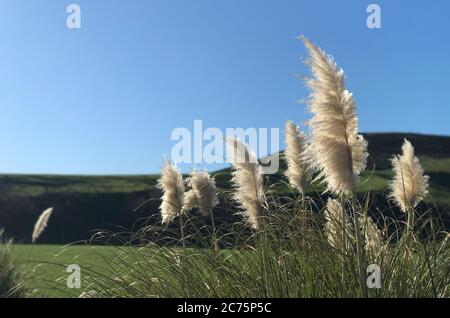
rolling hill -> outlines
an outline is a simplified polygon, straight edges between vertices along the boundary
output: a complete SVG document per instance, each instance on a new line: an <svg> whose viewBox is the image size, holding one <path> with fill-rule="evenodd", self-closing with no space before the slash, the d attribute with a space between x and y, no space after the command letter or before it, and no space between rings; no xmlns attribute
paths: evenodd
<svg viewBox="0 0 450 318"><path fill-rule="evenodd" d="M100 229L117 229L117 227L131 228L137 219L158 213L160 192L155 186L159 175L137 176L87 176L2 174L0 178L0 228L4 227L8 235L14 237L16 241L28 242L34 222L42 210L50 206L55 208L49 227L43 236L41 242L46 243L67 243L90 238L93 231ZM371 190L379 198L384 198L388 183L392 176L389 158L399 152L404 138L412 142L426 172L430 177L430 195L427 200L428 204L436 204L445 215L449 217L450 205L450 136L436 136L407 133L370 133L364 134L369 143L369 161L367 169L362 175L358 189L361 194ZM270 182L277 184L276 189L280 192L288 191L287 186L280 182L283 178L284 163L281 159L281 168L279 173L267 177ZM216 180L220 188L229 188L230 168L215 172ZM145 207L133 212L141 203L148 200ZM273 156L283 156L282 152ZM311 194L313 189L307 189Z"/></svg>

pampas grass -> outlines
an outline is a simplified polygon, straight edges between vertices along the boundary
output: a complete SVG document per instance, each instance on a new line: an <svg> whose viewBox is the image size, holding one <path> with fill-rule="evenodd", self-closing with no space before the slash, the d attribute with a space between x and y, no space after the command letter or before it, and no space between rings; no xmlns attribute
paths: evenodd
<svg viewBox="0 0 450 318"><path fill-rule="evenodd" d="M0 298L19 298L26 297L28 292L24 282L24 278L22 274L18 272L12 257L13 240L5 237L3 229L0 229Z"/></svg>
<svg viewBox="0 0 450 318"><path fill-rule="evenodd" d="M289 181L290 185L301 193L305 192L304 191L304 186L308 177L306 163L304 156L306 146L305 139L305 135L299 131L298 127L291 121L287 121L285 125L285 137L286 149L284 154L286 159L287 167L285 174Z"/></svg>
<svg viewBox="0 0 450 318"><path fill-rule="evenodd" d="M216 250L218 250L219 246L216 234L216 229L213 211L214 207L219 203L217 196L217 189L214 178L212 177L206 172L193 171L187 183L192 188L185 194L183 210L188 211L193 208L198 208L203 216L210 216L213 233L213 243Z"/></svg>
<svg viewBox="0 0 450 318"><path fill-rule="evenodd" d="M324 230L327 241L336 253L336 257L341 264L341 280L345 282L346 270L346 261L348 253L351 253L352 247L352 243L350 240L351 232L351 224L348 219L348 217L341 203L337 200L329 198L325 208L325 223Z"/></svg>
<svg viewBox="0 0 450 318"><path fill-rule="evenodd" d="M391 192L390 192L389 197L393 199L403 212L408 212L408 210L416 207L418 203L426 197L428 193L428 181L429 177L425 175L417 157L415 155L413 146L409 141L405 139L402 148L402 155L393 157L392 162L394 177L390 187Z"/></svg>
<svg viewBox="0 0 450 318"><path fill-rule="evenodd" d="M330 245L336 250L344 253L348 250L351 250L351 243L348 237L351 233L351 223L350 223L343 207L341 203L337 200L329 198L326 205L325 212L325 228L324 226L325 235Z"/></svg>
<svg viewBox="0 0 450 318"><path fill-rule="evenodd" d="M49 219L53 211L52 207L49 208L43 211L35 223L34 228L32 235L32 243L35 243L44 231L47 226L48 222Z"/></svg>
<svg viewBox="0 0 450 318"><path fill-rule="evenodd" d="M22 285L20 284L17 271L12 261L11 256L11 250L9 245L0 242L0 298L14 298L19 297L22 295L16 296L18 290L20 294L20 288L17 288Z"/></svg>
<svg viewBox="0 0 450 318"><path fill-rule="evenodd" d="M362 231L364 235L366 251L375 256L379 254L383 245L381 232L371 218L371 217L366 214L362 214L360 220Z"/></svg>
<svg viewBox="0 0 450 318"><path fill-rule="evenodd" d="M301 37L310 54L309 64L314 76L307 83L312 92L309 102L309 109L313 115L309 123L311 131L311 141L308 152L311 159L311 165L318 173L316 179L324 181L328 191L337 195L351 195L358 259L361 293L364 298L368 295L365 279L365 260L355 199L355 187L359 174L365 169L367 157L367 143L362 136L358 134L358 122L356 114L356 106L351 93L345 87L343 70L338 67L331 57L306 38Z"/></svg>
<svg viewBox="0 0 450 318"><path fill-rule="evenodd" d="M356 106L351 93L345 87L343 70L338 67L331 57L303 36L302 39L310 54L309 64L314 77L307 82L312 92L311 98L308 103L313 116L309 123L311 130L311 141L308 152L311 156L311 164L319 173L317 178L326 182L328 191L337 195L344 194L350 195L354 190L358 175L365 169L367 156L367 143L362 136L358 134L358 122L356 114Z"/></svg>
<svg viewBox="0 0 450 318"><path fill-rule="evenodd" d="M235 187L234 198L240 205L252 228L255 229L259 229L260 225L259 217L263 206L264 195L262 174L261 167L255 156L247 147L243 142L238 139L229 137L225 140L228 147L228 159L234 168L232 180Z"/></svg>
<svg viewBox="0 0 450 318"><path fill-rule="evenodd" d="M280 194L267 195L265 206L268 212L264 219L264 225L256 233L245 228L239 219L225 236L240 236L245 235L246 239L236 241L218 253L210 248L191 248L180 250L164 243L167 238L163 237L139 248L127 245L111 247L118 253L105 252L104 268L85 269L83 276L84 285L97 290L100 297L180 297L184 298L193 297L238 298L283 297L360 297L360 289L356 267L356 255L350 250L341 258L342 253L331 247L321 230L323 226L323 218L313 216L321 212L313 206L299 204L298 196L280 204ZM450 297L448 268L449 260L449 240L429 241L427 245L427 255L424 250L416 250L410 264L406 263L402 244L383 239L378 253L371 263L380 265L382 287L368 290L370 297ZM306 235L302 230L305 214L298 213L298 208L306 208L312 230ZM202 242L210 242L210 237L194 229L190 233ZM387 221L383 226L383 231L391 226ZM140 239L143 233L136 233L133 238ZM345 272L341 279L341 265L345 266ZM268 239L257 240L253 239L262 236ZM159 232L159 226L154 226L154 231ZM351 242L355 238L349 234ZM337 219L343 214L337 213ZM369 202L364 208L370 207Z"/></svg>
<svg viewBox="0 0 450 318"><path fill-rule="evenodd" d="M209 216L212 212L214 208L218 203L217 193L217 189L214 178L213 178L206 172L193 171L191 175L187 182L187 184L192 188L185 195L183 207L183 210L189 210L193 208L198 208L204 216Z"/></svg>
<svg viewBox="0 0 450 318"><path fill-rule="evenodd" d="M163 191L162 200L160 207L160 210L163 224L172 222L175 217L180 213L183 206L184 200L184 196L185 186L183 182L182 176L177 169L175 165L173 165L167 160L165 160L161 173L161 176L158 180L157 187Z"/></svg>
<svg viewBox="0 0 450 318"><path fill-rule="evenodd" d="M344 208L341 203L337 200L329 198L325 210L325 226L324 228L325 234L329 243L335 250L344 252L352 250L352 243L355 239L355 234ZM363 234L366 251L375 256L380 250L383 244L381 232L371 218L371 217L366 214L361 214L360 221L361 230Z"/></svg>
<svg viewBox="0 0 450 318"><path fill-rule="evenodd" d="M392 162L394 177L389 187L391 191L389 195L400 208L403 212L407 214L407 218L405 242L408 249L410 248L414 237L415 213L415 207L428 195L428 181L429 177L425 175L417 157L415 156L413 146L409 141L405 139L402 148L402 155L393 157Z"/></svg>
<svg viewBox="0 0 450 318"><path fill-rule="evenodd" d="M171 164L168 160L165 160L163 166L161 173L161 176L158 180L157 187L163 191L163 196L162 194L160 209L162 220L162 224L167 224L172 222L175 217L179 216L180 230L180 234L183 248L186 246L184 230L184 225L182 212L184 201L185 189L185 185L183 181L183 177L177 169L175 165Z"/></svg>

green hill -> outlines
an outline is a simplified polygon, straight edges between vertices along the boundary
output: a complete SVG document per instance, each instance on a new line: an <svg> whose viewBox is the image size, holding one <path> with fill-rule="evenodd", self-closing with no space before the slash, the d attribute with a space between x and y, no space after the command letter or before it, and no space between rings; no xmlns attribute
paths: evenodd
<svg viewBox="0 0 450 318"><path fill-rule="evenodd" d="M426 200L450 207L450 137L446 136L437 136L406 133L371 133L363 135L367 140L369 145L368 149L369 153L368 164L359 181L358 192L365 192L369 191L373 192L386 191L389 183L392 178L392 173L390 160L394 154L398 154L401 150L401 146L405 138L412 142L426 174L430 176L430 197ZM283 174L286 167L283 158L283 152L273 155L281 157L279 173L269 176L271 183L275 183L284 179ZM225 188L228 185L230 177L230 168L217 172L216 177L218 184ZM288 191L288 188L280 185L279 191ZM306 190L312 192L311 187Z"/></svg>
<svg viewBox="0 0 450 318"><path fill-rule="evenodd" d="M158 213L160 191L155 188L158 175L140 176L80 176L58 175L32 175L6 174L0 176L0 228L4 227L7 233L18 241L28 241L34 222L41 211L50 206L54 207L55 211L48 229L42 238L42 242L53 243L65 243L89 238L93 231L100 229L113 229L118 226L131 228L137 219ZM450 137L413 134L389 133L364 134L369 143L369 161L367 169L362 176L358 188L359 192L371 191L384 198L388 183L392 176L389 158L400 151L404 137L412 142L420 159L425 171L430 177L430 195L427 201L437 205L448 215L450 204ZM230 168L215 172L218 185L222 188L229 188ZM281 159L281 168L279 173L267 177L273 184L283 180L284 162ZM145 207L134 212L132 211L143 202L152 198L156 199L148 202ZM289 191L287 187L280 182L276 189L281 192ZM283 153L273 155L282 157Z"/></svg>

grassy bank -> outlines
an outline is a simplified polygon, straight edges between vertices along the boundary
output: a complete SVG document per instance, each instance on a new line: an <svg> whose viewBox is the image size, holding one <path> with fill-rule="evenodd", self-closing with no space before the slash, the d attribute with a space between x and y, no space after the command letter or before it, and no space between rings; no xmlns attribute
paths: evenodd
<svg viewBox="0 0 450 318"><path fill-rule="evenodd" d="M17 268L24 276L31 297L79 297L81 290L67 288L66 279L70 273L66 272L67 266L71 264L77 264L81 267L81 276L85 270L94 269L101 273L107 263L108 258L113 259L119 252L117 248L104 246L75 246L53 245L42 245L14 244L12 247L12 256ZM86 288L82 283L82 288Z"/></svg>

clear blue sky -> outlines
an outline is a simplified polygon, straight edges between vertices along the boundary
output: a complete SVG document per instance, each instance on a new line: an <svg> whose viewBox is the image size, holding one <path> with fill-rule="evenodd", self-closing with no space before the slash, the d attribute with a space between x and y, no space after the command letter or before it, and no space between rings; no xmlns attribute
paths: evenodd
<svg viewBox="0 0 450 318"><path fill-rule="evenodd" d="M306 97L308 93L296 74L308 74L308 70L301 60L306 54L304 47L295 37L304 34L334 56L347 75L347 84L357 100L361 131L404 131L449 135L450 103L450 4L448 0L434 1L356 1L160 0L85 0L21 1L0 1L0 172L15 173L118 174L156 173L160 168L163 154L169 154L174 142L170 140L171 131L177 127L192 128L194 119L202 119L205 126L219 127L282 127L285 120L290 119L299 123L309 117L297 100ZM375 30L366 28L366 6L374 2L382 8L382 29ZM75 2L81 6L81 29L67 29L66 24L66 6Z"/></svg>

